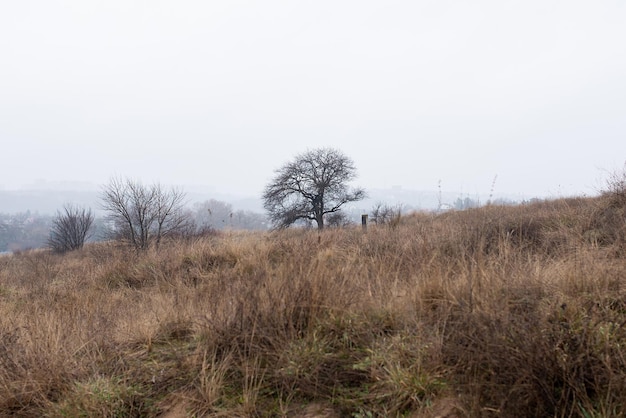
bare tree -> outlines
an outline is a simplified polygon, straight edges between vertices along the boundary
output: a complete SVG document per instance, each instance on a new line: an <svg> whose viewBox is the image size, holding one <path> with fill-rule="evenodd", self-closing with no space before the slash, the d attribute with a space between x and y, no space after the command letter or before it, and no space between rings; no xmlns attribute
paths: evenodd
<svg viewBox="0 0 626 418"><path fill-rule="evenodd" d="M276 176L266 188L263 196L265 208L268 212L271 221L278 227L287 227L300 220L315 221L319 229L324 229L324 216L341 210L342 206L347 203L360 200L366 196L364 190L359 188L351 189L346 184L356 177L356 169L352 160L337 150L328 148L321 148L298 155L293 161L286 164L276 171Z"/></svg>
<svg viewBox="0 0 626 418"><path fill-rule="evenodd" d="M94 216L91 209L80 208L67 203L61 211L57 211L57 215L53 220L52 227L48 241L48 246L54 251L60 253L76 250L82 248L91 230L94 220Z"/></svg>
<svg viewBox="0 0 626 418"><path fill-rule="evenodd" d="M115 237L126 240L138 250L144 250L153 245L158 248L163 238L169 235L185 230L190 218L184 208L185 193L177 188L166 190L158 184L147 186L129 179L124 180L114 177L103 189L101 200L102 208L108 212Z"/></svg>

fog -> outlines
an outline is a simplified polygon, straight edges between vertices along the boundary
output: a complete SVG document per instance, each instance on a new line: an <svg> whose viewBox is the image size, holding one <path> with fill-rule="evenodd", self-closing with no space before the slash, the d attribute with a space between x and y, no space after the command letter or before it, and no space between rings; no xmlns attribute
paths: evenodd
<svg viewBox="0 0 626 418"><path fill-rule="evenodd" d="M526 198L594 194L609 171L622 168L626 157L626 4L618 1L476 1L210 1L86 1L28 0L0 4L0 189L16 189L58 182L72 182L86 188L107 182L112 175L243 196L259 196L274 170L300 152L319 147L337 147L353 159L360 175L355 183L365 188L431 190L468 194L496 192Z"/></svg>

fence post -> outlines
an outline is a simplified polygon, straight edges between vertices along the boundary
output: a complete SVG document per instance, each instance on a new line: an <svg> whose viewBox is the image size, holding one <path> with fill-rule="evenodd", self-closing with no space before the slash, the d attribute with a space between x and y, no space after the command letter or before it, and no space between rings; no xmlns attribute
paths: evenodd
<svg viewBox="0 0 626 418"><path fill-rule="evenodd" d="M366 231L367 229L367 224L368 216L367 214L363 214L362 217L362 227L363 231Z"/></svg>

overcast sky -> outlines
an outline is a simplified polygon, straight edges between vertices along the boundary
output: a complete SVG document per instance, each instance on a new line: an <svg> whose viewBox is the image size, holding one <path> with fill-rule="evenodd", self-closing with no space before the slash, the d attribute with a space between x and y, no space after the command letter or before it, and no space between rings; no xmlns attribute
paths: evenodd
<svg viewBox="0 0 626 418"><path fill-rule="evenodd" d="M354 160L359 176L355 183L368 189L401 186L406 189L431 190L458 191L469 194L489 192L496 175L495 193L548 197L594 194L609 171L621 168L626 160L626 3L622 1L449 1L445 0L325 1L49 0L1 1L0 7L0 188L10 189L41 180L104 183L113 175L177 185L207 185L222 193L259 196L274 170L297 154L318 147L337 147Z"/></svg>

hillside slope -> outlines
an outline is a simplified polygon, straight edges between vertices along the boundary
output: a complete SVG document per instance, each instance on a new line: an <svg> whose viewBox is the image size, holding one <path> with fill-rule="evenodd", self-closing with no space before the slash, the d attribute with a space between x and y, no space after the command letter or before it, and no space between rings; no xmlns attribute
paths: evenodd
<svg viewBox="0 0 626 418"><path fill-rule="evenodd" d="M623 205L610 197L559 200L514 207L493 206L438 215L416 214L404 217L399 225L323 231L292 230L263 233L227 233L185 242L171 242L158 252L136 253L113 243L89 245L81 251L59 256L41 250L0 258L0 416L316 416L339 417L407 416L413 417L538 416L623 416L626 412L626 328L626 230Z"/></svg>

